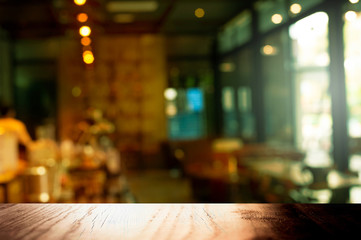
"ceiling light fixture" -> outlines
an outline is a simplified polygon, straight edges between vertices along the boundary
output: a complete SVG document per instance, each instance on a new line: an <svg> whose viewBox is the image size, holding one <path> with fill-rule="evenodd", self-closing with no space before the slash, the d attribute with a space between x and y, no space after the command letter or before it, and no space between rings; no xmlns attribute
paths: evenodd
<svg viewBox="0 0 361 240"><path fill-rule="evenodd" d="M158 2L156 1L110 1L106 6L107 10L110 12L152 12L158 9Z"/></svg>

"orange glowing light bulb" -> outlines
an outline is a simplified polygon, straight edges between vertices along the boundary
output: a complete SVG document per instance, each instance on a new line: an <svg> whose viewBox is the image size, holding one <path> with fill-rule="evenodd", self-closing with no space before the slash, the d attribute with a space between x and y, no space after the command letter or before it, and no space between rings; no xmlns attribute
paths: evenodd
<svg viewBox="0 0 361 240"><path fill-rule="evenodd" d="M88 19L88 15L85 13L79 13L77 16L77 20L82 23L86 22Z"/></svg>
<svg viewBox="0 0 361 240"><path fill-rule="evenodd" d="M81 38L81 44L84 46L89 46L91 43L91 39L88 37L85 37Z"/></svg>
<svg viewBox="0 0 361 240"><path fill-rule="evenodd" d="M90 27L88 26L82 26L79 30L80 35L84 37L86 37L90 35L91 31Z"/></svg>
<svg viewBox="0 0 361 240"><path fill-rule="evenodd" d="M90 51L84 51L83 54L83 60L86 64L90 64L94 62L94 57L92 52Z"/></svg>
<svg viewBox="0 0 361 240"><path fill-rule="evenodd" d="M86 2L86 0L74 0L74 2L75 4L80 6L85 4Z"/></svg>

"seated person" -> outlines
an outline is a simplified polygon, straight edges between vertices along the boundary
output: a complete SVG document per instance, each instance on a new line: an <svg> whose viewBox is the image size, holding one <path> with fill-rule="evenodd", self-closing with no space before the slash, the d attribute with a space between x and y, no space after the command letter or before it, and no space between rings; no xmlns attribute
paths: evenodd
<svg viewBox="0 0 361 240"><path fill-rule="evenodd" d="M28 132L24 123L19 120L15 119L15 112L10 106L6 106L4 105L0 107L0 128L2 131L9 132L13 132L16 136L20 144L24 145L25 147L29 147L32 143L33 142Z"/></svg>

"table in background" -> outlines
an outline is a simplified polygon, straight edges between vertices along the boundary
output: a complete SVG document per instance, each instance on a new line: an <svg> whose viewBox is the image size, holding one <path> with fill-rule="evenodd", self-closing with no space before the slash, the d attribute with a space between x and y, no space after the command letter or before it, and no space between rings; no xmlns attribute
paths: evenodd
<svg viewBox="0 0 361 240"><path fill-rule="evenodd" d="M324 205L319 204L1 204L0 209L0 239L50 239L54 240L61 239L175 239L294 239L340 239L359 235L361 223L361 205L353 204Z"/></svg>
<svg viewBox="0 0 361 240"><path fill-rule="evenodd" d="M27 163L23 160L19 160L18 164L18 168L14 170L9 171L2 173L0 173L0 187L2 187L3 195L3 200L5 203L9 202L8 189L9 184L10 184L18 179L22 175L26 168Z"/></svg>

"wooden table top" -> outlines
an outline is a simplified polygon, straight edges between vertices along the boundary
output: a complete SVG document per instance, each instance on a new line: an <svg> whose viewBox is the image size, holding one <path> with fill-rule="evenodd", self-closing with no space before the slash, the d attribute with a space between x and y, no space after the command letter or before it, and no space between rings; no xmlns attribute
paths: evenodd
<svg viewBox="0 0 361 240"><path fill-rule="evenodd" d="M53 240L62 239L159 239L166 239L263 239L338 239L361 234L361 205L355 204L324 205L319 204L0 204L0 239L49 239Z"/></svg>

